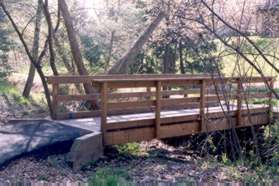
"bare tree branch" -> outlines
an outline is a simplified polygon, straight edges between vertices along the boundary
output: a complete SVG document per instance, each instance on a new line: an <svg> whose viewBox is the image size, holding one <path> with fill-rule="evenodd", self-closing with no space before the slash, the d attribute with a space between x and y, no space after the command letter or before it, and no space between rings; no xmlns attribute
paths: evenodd
<svg viewBox="0 0 279 186"><path fill-rule="evenodd" d="M240 30L235 28L235 27L232 26L227 22L213 10L210 7L204 0L201 0L202 4L215 16L225 25L232 30L239 34L243 37L255 48L258 53L259 51L260 56L278 73L279 73L279 69L273 64L269 61L263 53L249 37L247 37L247 35Z"/></svg>

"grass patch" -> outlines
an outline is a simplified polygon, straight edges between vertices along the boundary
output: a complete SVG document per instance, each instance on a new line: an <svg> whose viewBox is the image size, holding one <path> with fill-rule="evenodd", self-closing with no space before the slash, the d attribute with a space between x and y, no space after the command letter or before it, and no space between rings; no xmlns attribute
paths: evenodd
<svg viewBox="0 0 279 186"><path fill-rule="evenodd" d="M240 59L239 65L239 69L237 67L236 69L234 68L237 64L237 58L234 56L230 56L225 58L224 58L222 62L223 67L222 71L225 75L226 76L230 76L239 74L239 70L242 75L243 74L246 73L251 76L260 76L260 74L254 69L248 63L242 59ZM258 61L257 65L263 72L266 76L276 76L278 75L277 72L264 61L263 60L259 62ZM278 65L276 65L277 67L278 69Z"/></svg>
<svg viewBox="0 0 279 186"><path fill-rule="evenodd" d="M14 102L19 105L29 106L34 105L40 106L40 107L45 109L46 110L48 109L44 94L42 93L31 93L31 95L29 99L22 96L22 93L14 86L13 86L8 82L4 80L0 80L0 96L3 95L5 95Z"/></svg>
<svg viewBox="0 0 279 186"><path fill-rule="evenodd" d="M89 181L89 185L91 186L95 185L102 186L121 186L132 185L130 181L131 180L127 171L127 170L119 168L115 168L108 167L104 168L101 168L96 171L95 175L90 178Z"/></svg>
<svg viewBox="0 0 279 186"><path fill-rule="evenodd" d="M222 72L223 72L225 76L229 76L241 74L245 74L253 76L260 76L260 75L256 70L252 68L250 64L242 58L238 59L237 55L235 55L235 52L227 49L220 41L216 41L219 47L220 51L218 51L218 52L222 51L226 49L228 50L228 54L232 54L231 55L227 55L221 59L221 64L223 67ZM257 54L258 52L246 41L242 43L241 50L245 55L249 59L254 62L254 63L258 68L262 70L263 74L267 76L277 76L278 74L262 57L258 56L256 57L250 54ZM271 61L277 68L279 67L277 59L273 58L274 53L277 53L277 44L278 40L279 39L258 37L254 37L249 37L255 44L257 47L261 49L266 56L265 57ZM237 37L231 39L231 44L236 43ZM239 63L239 67L235 67L238 65Z"/></svg>
<svg viewBox="0 0 279 186"><path fill-rule="evenodd" d="M23 97L18 89L12 86L7 82L3 80L0 80L0 95L5 95L10 96L14 99L17 104L24 105L29 105L30 103L30 101L26 98Z"/></svg>
<svg viewBox="0 0 279 186"><path fill-rule="evenodd" d="M271 104L273 106L277 106L278 104L278 100L276 100L272 99L274 100L262 99L255 98L248 101L249 104L262 105L269 105Z"/></svg>

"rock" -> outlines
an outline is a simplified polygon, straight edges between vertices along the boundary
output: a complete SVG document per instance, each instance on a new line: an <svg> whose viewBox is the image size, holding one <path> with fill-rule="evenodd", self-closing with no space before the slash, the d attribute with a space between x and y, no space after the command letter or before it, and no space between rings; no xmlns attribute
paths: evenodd
<svg viewBox="0 0 279 186"><path fill-rule="evenodd" d="M26 121L23 120L19 121L15 121L0 127L0 164L2 164L9 160L10 160L16 157L24 154L38 149L44 147L55 144L56 143L73 140L91 132L86 130L72 127L63 125L52 121L44 120L28 120Z"/></svg>

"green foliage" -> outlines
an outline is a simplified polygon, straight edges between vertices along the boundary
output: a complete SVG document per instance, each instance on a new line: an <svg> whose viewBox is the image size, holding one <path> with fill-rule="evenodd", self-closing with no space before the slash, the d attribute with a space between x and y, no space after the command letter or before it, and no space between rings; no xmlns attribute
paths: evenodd
<svg viewBox="0 0 279 186"><path fill-rule="evenodd" d="M189 39L185 40L183 44L184 48L185 46L186 60L187 62L185 66L185 71L187 72L208 73L215 73L218 68L221 69L222 67L220 63L218 61L213 55L213 53L217 51L216 44L212 41L207 41L201 38L195 40Z"/></svg>
<svg viewBox="0 0 279 186"><path fill-rule="evenodd" d="M271 104L273 106L277 106L278 105L278 101L276 100L261 99L254 98L254 99L249 100L249 103L253 104L266 105L270 105Z"/></svg>
<svg viewBox="0 0 279 186"><path fill-rule="evenodd" d="M101 168L96 171L95 175L90 178L89 181L89 185L96 186L94 185L103 186L124 186L131 185L130 181L129 183L130 178L127 171L124 169L107 167L105 168Z"/></svg>
<svg viewBox="0 0 279 186"><path fill-rule="evenodd" d="M86 35L81 35L80 38L81 38L81 42L83 47L83 55L88 62L89 60L89 64L91 68L97 67L101 67L104 66L104 62L103 57L104 53L104 49L103 49L97 44L95 42L92 38Z"/></svg>
<svg viewBox="0 0 279 186"><path fill-rule="evenodd" d="M221 160L223 164L228 165L232 162L230 160L227 155L228 154L223 153L221 156Z"/></svg>
<svg viewBox="0 0 279 186"><path fill-rule="evenodd" d="M265 182L269 182L278 181L279 179L278 164L278 160L276 166L271 165L268 163L262 163L262 161L255 155L248 159L244 162L245 166L249 168L253 173L253 174L244 176L244 180L247 182L260 182L258 181Z"/></svg>
<svg viewBox="0 0 279 186"><path fill-rule="evenodd" d="M116 145L116 147L120 154L129 155L139 155L140 151L140 147L139 143L126 143L128 144L120 145Z"/></svg>
<svg viewBox="0 0 279 186"><path fill-rule="evenodd" d="M276 122L276 123L267 127L265 131L265 141L267 141L267 145L269 148L270 154L271 152L271 157L269 162L271 166L278 167L279 165L279 121ZM279 173L279 168L277 171L278 175Z"/></svg>
<svg viewBox="0 0 279 186"><path fill-rule="evenodd" d="M139 54L138 53L136 60L136 64L130 67L130 72L132 73L149 74L154 74L158 73L159 69L158 68L157 60L156 56L152 55L148 55L143 52Z"/></svg>
<svg viewBox="0 0 279 186"><path fill-rule="evenodd" d="M215 73L217 69L221 69L223 68L221 64L218 60L213 54L217 52L217 47L216 42L204 39L201 35L199 38L184 38L180 36L179 40L165 41L155 41L154 43L150 44L149 48L153 49L153 51L149 53L150 59L154 59L158 61L158 59L163 59L166 52L167 48L174 54L174 59L176 67L179 62L181 56L182 56L184 65L184 71L187 73ZM150 63L148 64L153 64L153 69L158 66L157 63ZM181 47L181 54L179 53L179 47ZM163 65L161 61L161 66ZM166 36L161 36L164 37ZM146 60L148 63L147 59Z"/></svg>

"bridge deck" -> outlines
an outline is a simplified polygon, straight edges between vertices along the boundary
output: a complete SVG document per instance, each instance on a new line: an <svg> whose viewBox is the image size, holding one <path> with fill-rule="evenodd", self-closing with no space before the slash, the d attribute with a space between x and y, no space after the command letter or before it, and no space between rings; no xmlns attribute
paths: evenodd
<svg viewBox="0 0 279 186"><path fill-rule="evenodd" d="M233 120L231 124L236 125L235 119L236 115L237 107L236 105L231 105L228 112L227 108L224 104L223 106L213 107L209 107L205 110L205 114L210 117L208 117L206 122L208 126L209 131L222 130L231 128L228 123L224 125L224 117L223 113L233 113L230 117ZM268 111L269 107L265 105L249 105L249 111L251 114L251 122L247 121L244 123L235 127L245 127L255 125L261 125L269 123ZM92 132L101 132L101 117L94 117L92 118L86 118L63 120L58 121L65 125L84 129L88 130ZM148 112L149 113L127 114L120 115L114 116L110 116L106 119L108 124L116 125L127 122L138 122L150 120L154 120L156 115L152 112ZM174 118L187 117L191 119L198 118L200 111L197 107L196 109L185 109L165 111L161 111L161 116L162 120ZM171 136L179 136L193 134L198 132L194 130L189 130L189 131L182 133L177 132L177 135L173 134ZM242 108L243 113L248 113L247 105L243 105ZM109 143L114 144L119 144L118 140L114 139ZM192 128L193 123L190 119L188 124ZM136 141L131 139L132 138L127 137L126 141ZM187 120L186 123L177 123L182 126L187 124ZM128 128L128 132L133 130L133 128ZM194 128L199 130L197 124ZM153 125L151 121L150 123L151 125L149 127Z"/></svg>
<svg viewBox="0 0 279 186"><path fill-rule="evenodd" d="M113 116L108 117L108 118L107 122L112 124L115 123L123 122L128 121L135 121L149 119L155 119L155 113L149 112L150 113L145 113L129 114ZM198 108L194 108L196 109L185 109L175 110L165 111L161 111L161 118L168 118L185 116L198 115L200 114L200 109ZM205 113L221 113L224 111L226 112L227 110L231 111L235 111L237 110L237 106L235 105L231 105L229 109L224 105L221 107L222 106L214 107L209 107L205 109ZM261 105L249 105L249 110L258 109L268 108L267 106ZM247 106L243 104L242 109L243 110L247 110Z"/></svg>

